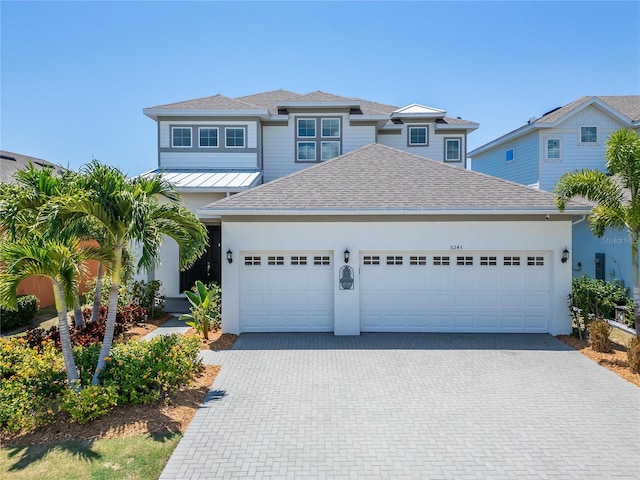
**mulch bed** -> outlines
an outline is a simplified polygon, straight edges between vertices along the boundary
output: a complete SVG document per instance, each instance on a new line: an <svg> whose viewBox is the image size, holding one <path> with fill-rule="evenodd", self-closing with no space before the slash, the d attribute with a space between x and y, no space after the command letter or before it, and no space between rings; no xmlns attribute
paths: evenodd
<svg viewBox="0 0 640 480"><path fill-rule="evenodd" d="M33 431L18 435L0 437L0 446L35 445L72 440L92 440L134 436L152 433L157 434L184 433L220 370L220 366L205 365L203 372L187 386L167 398L150 405L127 405L116 408L104 417L85 424L70 422L60 417L52 424L37 428ZM201 349L220 350L233 348L237 335L216 333L210 333L210 339L202 342ZM131 328L124 336L125 340L139 338L154 330L160 325L172 317L167 315L159 319L149 321ZM195 335L195 331L191 330L186 335Z"/></svg>
<svg viewBox="0 0 640 480"><path fill-rule="evenodd" d="M597 352L592 349L588 341L565 335L559 335L557 338L571 347L579 351L584 355L628 381L640 387L640 373L632 373L629 367L627 356L627 347L616 342L612 342L612 352L607 353Z"/></svg>

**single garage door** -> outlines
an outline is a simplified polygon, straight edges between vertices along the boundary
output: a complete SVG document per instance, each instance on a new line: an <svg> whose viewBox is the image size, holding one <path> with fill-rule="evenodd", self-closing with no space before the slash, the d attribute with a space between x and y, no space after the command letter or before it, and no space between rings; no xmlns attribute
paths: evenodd
<svg viewBox="0 0 640 480"><path fill-rule="evenodd" d="M548 253L495 252L465 253L416 252L374 252L362 254L360 260L360 306L362 331L507 332L547 332L550 318L550 274Z"/></svg>
<svg viewBox="0 0 640 480"><path fill-rule="evenodd" d="M315 252L243 252L240 257L242 262L240 280L240 316L243 332L281 332L333 331L333 261L331 253Z"/></svg>

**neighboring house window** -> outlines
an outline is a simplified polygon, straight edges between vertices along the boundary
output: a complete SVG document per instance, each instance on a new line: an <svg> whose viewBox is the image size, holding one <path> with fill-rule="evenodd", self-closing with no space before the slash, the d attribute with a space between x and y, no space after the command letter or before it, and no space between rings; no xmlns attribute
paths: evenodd
<svg viewBox="0 0 640 480"><path fill-rule="evenodd" d="M597 126L582 126L580 133L580 143L585 144L593 143L597 143Z"/></svg>
<svg viewBox="0 0 640 480"><path fill-rule="evenodd" d="M199 128L199 147L218 147L218 128Z"/></svg>
<svg viewBox="0 0 640 480"><path fill-rule="evenodd" d="M316 137L316 123L315 119L298 119L298 137Z"/></svg>
<svg viewBox="0 0 640 480"><path fill-rule="evenodd" d="M461 153L460 149L461 141L459 138L450 138L445 140L445 162L457 162L461 161Z"/></svg>
<svg viewBox="0 0 640 480"><path fill-rule="evenodd" d="M191 147L191 127L172 127L172 146L182 148Z"/></svg>
<svg viewBox="0 0 640 480"><path fill-rule="evenodd" d="M301 162L312 162L325 161L336 157L341 154L341 131L340 118L326 118L319 117L315 118L296 118L296 161ZM328 138L334 139L330 141L324 139Z"/></svg>
<svg viewBox="0 0 640 480"><path fill-rule="evenodd" d="M226 127L225 130L225 146L233 148L241 148L245 146L245 128L234 128Z"/></svg>
<svg viewBox="0 0 640 480"><path fill-rule="evenodd" d="M340 137L340 118L321 118L321 136L325 138L329 137L336 138Z"/></svg>
<svg viewBox="0 0 640 480"><path fill-rule="evenodd" d="M408 146L428 146L428 126L413 126L408 128Z"/></svg>
<svg viewBox="0 0 640 480"><path fill-rule="evenodd" d="M340 142L334 141L322 141L321 144L321 160L325 161L339 156L340 152Z"/></svg>
<svg viewBox="0 0 640 480"><path fill-rule="evenodd" d="M312 161L316 161L316 142L297 142L297 160L304 162Z"/></svg>
<svg viewBox="0 0 640 480"><path fill-rule="evenodd" d="M507 162L512 161L513 161L515 157L514 150L515 149L511 148L506 151L505 159Z"/></svg>
<svg viewBox="0 0 640 480"><path fill-rule="evenodd" d="M560 153L560 139L554 138L549 138L546 140L545 159L548 160L558 160L561 158Z"/></svg>

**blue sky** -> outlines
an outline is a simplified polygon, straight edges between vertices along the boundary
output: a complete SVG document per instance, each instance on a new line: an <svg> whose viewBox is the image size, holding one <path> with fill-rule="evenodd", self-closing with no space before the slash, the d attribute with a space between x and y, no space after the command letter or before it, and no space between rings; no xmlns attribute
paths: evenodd
<svg viewBox="0 0 640 480"><path fill-rule="evenodd" d="M398 2L52 2L0 1L0 6L0 111L0 148L76 168L94 158L119 167L132 175L157 167L156 123L142 114L142 108L222 93L230 98L281 88L301 93L318 90L400 106L418 103L447 110L448 114L481 123L468 139L471 150L525 123L527 119L586 95L640 95L640 1L613 2Z"/></svg>

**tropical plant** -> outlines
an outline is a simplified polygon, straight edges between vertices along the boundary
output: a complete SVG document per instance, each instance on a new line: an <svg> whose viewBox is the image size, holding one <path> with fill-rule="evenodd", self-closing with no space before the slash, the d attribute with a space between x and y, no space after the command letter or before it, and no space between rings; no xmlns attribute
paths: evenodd
<svg viewBox="0 0 640 480"><path fill-rule="evenodd" d="M583 197L596 204L588 218L592 232L599 237L603 236L607 228L627 229L631 242L634 313L637 337L640 337L640 271L638 249L640 237L640 139L636 131L620 130L611 134L606 143L606 163L607 173L587 169L566 173L559 180L554 189L558 210L563 211L568 200L575 197Z"/></svg>
<svg viewBox="0 0 640 480"><path fill-rule="evenodd" d="M9 308L17 309L17 286L25 279L34 275L40 275L49 278L52 283L56 309L58 314L58 325L62 352L69 386L74 389L79 388L78 374L73 355L69 324L67 317L67 305L74 303L79 281L85 273L85 261L90 258L109 257L97 248L85 245L74 239L61 237L56 240L47 239L35 234L30 237L23 236L20 240L3 242L0 251L0 304Z"/></svg>
<svg viewBox="0 0 640 480"><path fill-rule="evenodd" d="M208 334L211 329L219 326L220 312L220 289L215 283L207 287L199 280L197 280L192 291L185 291L184 293L191 305L190 310L191 314L184 314L179 317L180 320L189 320L185 323L194 328L198 333L202 334L204 339L208 340Z"/></svg>
<svg viewBox="0 0 640 480"><path fill-rule="evenodd" d="M123 277L123 260L130 245L138 246L140 254L138 268L150 268L156 265L159 251L164 235L172 238L179 246L181 268L187 268L203 253L207 243L206 230L196 216L180 204L180 195L173 187L159 176L128 179L119 169L93 161L84 168L80 176L79 187L75 193L58 197L46 210L45 218L77 219L88 216L94 219L92 223L100 233L98 241L112 252L111 279L106 332L92 384L99 384L99 374L104 370L112 345L117 309L118 293Z"/></svg>

